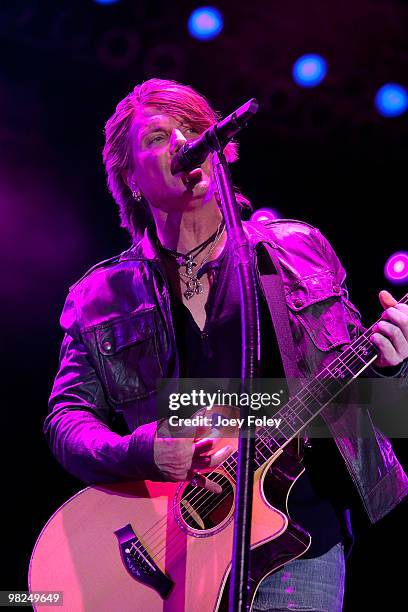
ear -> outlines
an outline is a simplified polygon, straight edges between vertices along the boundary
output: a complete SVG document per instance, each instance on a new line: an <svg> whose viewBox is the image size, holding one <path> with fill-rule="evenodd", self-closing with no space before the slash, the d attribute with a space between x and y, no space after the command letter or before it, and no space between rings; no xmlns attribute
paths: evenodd
<svg viewBox="0 0 408 612"><path fill-rule="evenodd" d="M137 188L128 171L127 170L123 170L121 173L122 178L123 180L129 188L131 190L136 190Z"/></svg>

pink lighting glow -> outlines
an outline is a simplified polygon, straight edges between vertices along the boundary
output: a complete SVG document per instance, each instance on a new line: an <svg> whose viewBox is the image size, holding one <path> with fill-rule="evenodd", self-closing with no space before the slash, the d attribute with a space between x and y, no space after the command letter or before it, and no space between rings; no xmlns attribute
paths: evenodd
<svg viewBox="0 0 408 612"><path fill-rule="evenodd" d="M264 223L267 221L275 220L281 218L281 214L275 209L267 208L260 208L253 213L250 220L255 222L259 222Z"/></svg>
<svg viewBox="0 0 408 612"><path fill-rule="evenodd" d="M408 252L402 251L394 254L390 256L385 265L384 272L385 276L389 282L395 284L399 284L408 283Z"/></svg>

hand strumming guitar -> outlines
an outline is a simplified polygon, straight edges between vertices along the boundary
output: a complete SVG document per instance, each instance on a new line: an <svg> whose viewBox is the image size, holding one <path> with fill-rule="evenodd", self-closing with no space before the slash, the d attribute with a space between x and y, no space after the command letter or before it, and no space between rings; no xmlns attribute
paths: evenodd
<svg viewBox="0 0 408 612"><path fill-rule="evenodd" d="M222 493L222 487L197 471L218 467L234 450L232 446L226 445L212 454L209 454L217 440L209 438L198 439L198 428L192 427L179 429L175 438L174 429L169 426L168 420L164 420L157 429L154 441L154 462L168 481L193 481L199 486L215 493Z"/></svg>

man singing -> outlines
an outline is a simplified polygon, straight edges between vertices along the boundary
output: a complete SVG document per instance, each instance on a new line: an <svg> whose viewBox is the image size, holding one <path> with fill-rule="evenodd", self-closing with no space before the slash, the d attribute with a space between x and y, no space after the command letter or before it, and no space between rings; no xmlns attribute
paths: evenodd
<svg viewBox="0 0 408 612"><path fill-rule="evenodd" d="M199 472L221 464L232 452L227 444L214 452L214 439L171 438L166 420L156 421L157 386L161 378L240 378L241 359L241 325L240 302L233 257L214 182L211 156L199 167L176 178L170 171L170 161L186 140L195 138L219 118L203 97L191 88L168 80L151 79L139 85L119 103L106 125L106 141L103 154L109 188L119 207L122 226L128 230L133 244L124 253L96 265L71 287L60 319L65 334L44 430L54 455L69 472L87 483L107 483L125 480L190 481L217 494L222 488ZM322 466L342 469L345 485L354 487L372 523L378 521L407 494L407 480L387 440L374 427L365 412L358 421L345 413L341 418L342 430L350 440L358 440L364 427L365 445L347 444L338 439L329 419L325 420L333 437L323 447L313 440L305 455L305 471L293 489L289 506L291 516L312 535L312 545L302 557L287 564L261 582L254 603L254 610L342 610L345 572L344 547L351 536L344 519L348 501L323 478ZM358 311L348 299L344 270L331 246L317 229L299 221L280 220L268 223L242 222L253 253L260 241L272 243L278 253L291 330L299 358L299 376L314 376L325 361L330 361L363 331ZM379 351L371 375L406 377L408 368L408 305L398 304L387 291L379 293L384 315L370 339ZM258 287L261 340L261 377L282 377L282 364L267 303ZM237 144L229 143L225 151L229 163L237 159ZM313 296L297 291L311 280L318 289ZM250 204L238 193L238 204L243 208ZM117 429L122 418L128 430Z"/></svg>

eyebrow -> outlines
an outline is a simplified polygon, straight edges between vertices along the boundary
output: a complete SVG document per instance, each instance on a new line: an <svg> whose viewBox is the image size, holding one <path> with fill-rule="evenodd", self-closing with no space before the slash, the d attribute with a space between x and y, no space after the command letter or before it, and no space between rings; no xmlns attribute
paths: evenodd
<svg viewBox="0 0 408 612"><path fill-rule="evenodd" d="M167 127L166 127L162 125L153 124L152 125L145 127L141 132L140 137L141 141L146 135L153 133L167 130ZM189 124L182 122L176 127L180 128L191 127Z"/></svg>
<svg viewBox="0 0 408 612"><path fill-rule="evenodd" d="M150 134L157 132L164 131L165 129L166 128L155 126L148 126L141 131L139 135L139 142L142 142L145 137Z"/></svg>
<svg viewBox="0 0 408 612"><path fill-rule="evenodd" d="M152 125L153 126L149 126L143 129L141 133L142 135L143 136L149 133L154 132L160 131L164 131L166 128L162 126Z"/></svg>

